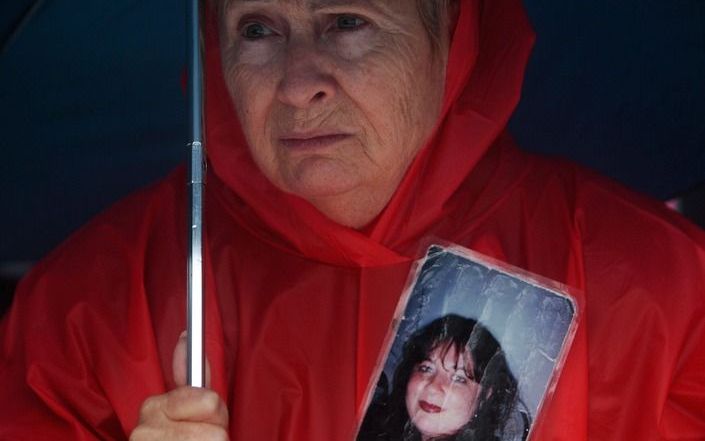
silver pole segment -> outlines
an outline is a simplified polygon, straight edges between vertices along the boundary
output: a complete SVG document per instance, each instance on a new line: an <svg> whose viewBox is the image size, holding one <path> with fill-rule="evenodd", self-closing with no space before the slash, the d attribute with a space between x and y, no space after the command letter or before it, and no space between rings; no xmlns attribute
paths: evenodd
<svg viewBox="0 0 705 441"><path fill-rule="evenodd" d="M187 273L187 384L194 387L205 387L204 308L202 250L204 177L204 152L202 124L203 120L202 101L202 66L200 50L200 15L198 0L187 0L187 37L189 117L190 141L187 145L189 152L188 177L189 197L189 243Z"/></svg>

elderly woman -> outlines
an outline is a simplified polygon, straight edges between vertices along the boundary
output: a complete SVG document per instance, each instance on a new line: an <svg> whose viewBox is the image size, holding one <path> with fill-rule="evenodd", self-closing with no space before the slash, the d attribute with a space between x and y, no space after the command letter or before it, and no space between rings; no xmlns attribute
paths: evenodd
<svg viewBox="0 0 705 441"><path fill-rule="evenodd" d="M205 214L206 344L211 373L210 390L183 388L183 345L175 345L184 328L185 178L183 169L106 211L49 256L20 284L12 310L2 323L0 410L0 439L123 439L132 433L132 439L345 440L353 436L378 355L419 244L431 236L462 245L581 290L582 320L556 389L535 428L534 439L607 440L642 439L701 439L705 437L704 321L705 239L702 233L665 209L571 164L532 156L518 151L503 129L519 97L522 74L534 38L518 0L231 0L208 6L206 33L208 175Z"/></svg>

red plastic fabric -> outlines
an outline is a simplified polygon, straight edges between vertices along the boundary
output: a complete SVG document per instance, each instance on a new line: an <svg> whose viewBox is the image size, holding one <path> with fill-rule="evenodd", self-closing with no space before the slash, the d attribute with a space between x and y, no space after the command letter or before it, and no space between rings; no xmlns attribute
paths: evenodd
<svg viewBox="0 0 705 441"><path fill-rule="evenodd" d="M518 0L463 0L449 60L444 115L433 138L417 157L389 205L370 228L361 233L332 223L301 199L281 193L265 180L249 157L223 83L212 16L207 39L207 137L210 161L206 200L206 242L207 352L212 368L212 385L230 407L232 440L351 440L361 403L411 262L417 255L419 242L430 236L451 241L582 290L583 317L554 395L534 436L538 440L705 440L705 235L669 210L568 163L535 157L518 151L503 130L520 94L521 77L534 38ZM179 169L166 180L119 203L82 229L43 261L21 283L12 309L0 327L0 439L125 439L136 423L140 404L148 396L172 389L171 355L179 334L185 327L185 175Z"/></svg>

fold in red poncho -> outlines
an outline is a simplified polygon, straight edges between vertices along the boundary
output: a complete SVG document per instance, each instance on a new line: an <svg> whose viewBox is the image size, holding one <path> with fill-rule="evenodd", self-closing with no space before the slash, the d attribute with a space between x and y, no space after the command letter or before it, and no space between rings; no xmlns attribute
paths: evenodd
<svg viewBox="0 0 705 441"><path fill-rule="evenodd" d="M535 432L536 440L705 440L705 235L673 213L573 165L520 153L503 130L516 103L533 36L518 0L463 0L450 52L443 119L432 139L417 157L387 208L365 233L346 228L329 221L305 201L276 190L256 168L249 155L224 85L212 16L207 37L207 138L210 166L207 185L206 242L207 352L212 368L213 386L231 410L230 431L232 440L274 440L343 441L351 439L359 408L407 273L421 241L430 236L453 242L582 290L583 317L554 396ZM125 439L136 424L140 404L148 396L172 389L171 355L178 336L185 327L185 176L181 168L160 183L119 203L87 225L38 265L18 288L14 305L1 327L0 404L0 439Z"/></svg>

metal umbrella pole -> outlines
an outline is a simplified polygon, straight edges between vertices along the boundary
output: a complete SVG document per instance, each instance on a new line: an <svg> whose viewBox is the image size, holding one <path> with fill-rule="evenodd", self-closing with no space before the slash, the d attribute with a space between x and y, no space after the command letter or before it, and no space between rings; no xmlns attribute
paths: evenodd
<svg viewBox="0 0 705 441"><path fill-rule="evenodd" d="M188 177L189 196L189 243L187 272L187 385L195 387L205 387L204 308L203 269L203 251L202 247L203 225L204 163L203 128L203 81L200 38L200 13L198 0L187 0L187 37L189 119L190 141L187 145L189 152Z"/></svg>

